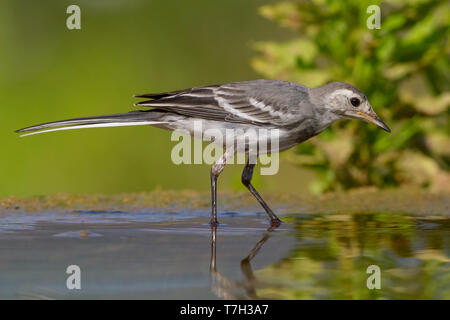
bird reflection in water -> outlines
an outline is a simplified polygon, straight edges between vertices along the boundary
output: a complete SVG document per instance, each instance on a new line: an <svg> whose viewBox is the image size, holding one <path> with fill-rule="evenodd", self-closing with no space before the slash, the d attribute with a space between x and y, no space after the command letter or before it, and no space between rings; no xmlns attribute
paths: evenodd
<svg viewBox="0 0 450 320"><path fill-rule="evenodd" d="M258 296L256 289L264 285L264 283L257 279L254 274L251 264L252 259L256 256L262 247L270 237L272 233L278 226L272 224L264 233L262 237L251 250L247 256L241 260L240 267L245 279L240 281L229 279L219 272L216 263L216 254L217 238L216 236L217 226L211 226L211 254L210 263L211 285L211 290L218 298L227 299L264 299L264 297Z"/></svg>

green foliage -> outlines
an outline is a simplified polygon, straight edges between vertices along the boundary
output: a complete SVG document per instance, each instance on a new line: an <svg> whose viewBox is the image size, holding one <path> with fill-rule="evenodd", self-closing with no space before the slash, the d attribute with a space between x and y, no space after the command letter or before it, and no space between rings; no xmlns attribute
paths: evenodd
<svg viewBox="0 0 450 320"><path fill-rule="evenodd" d="M274 42L257 43L256 48L261 54L252 60L253 68L266 77L294 81L311 86L318 86L330 81L345 81L353 84L365 93L377 113L393 129L390 135L372 125L358 121L341 121L308 143L300 145L294 154L289 155L297 164L312 167L321 177L313 184L313 190L317 192L371 185L383 187L413 184L436 189L448 189L450 184L449 164L450 160L449 118L450 92L449 44L450 24L449 3L445 1L422 0L418 1L402 1L390 0L377 3L381 8L381 28L370 30L365 23L372 13L365 12L374 1L307 0L298 2L286 2L265 6L259 10L262 15L294 31L297 36L290 41L282 43Z"/></svg>

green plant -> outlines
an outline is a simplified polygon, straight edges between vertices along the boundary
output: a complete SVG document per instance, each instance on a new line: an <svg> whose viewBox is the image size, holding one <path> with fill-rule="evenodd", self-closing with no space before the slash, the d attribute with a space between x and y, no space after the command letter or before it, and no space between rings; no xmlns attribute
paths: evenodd
<svg viewBox="0 0 450 320"><path fill-rule="evenodd" d="M313 190L318 192L372 185L383 187L412 184L439 189L448 189L450 184L449 164L450 156L449 117L450 94L449 89L450 78L449 45L450 26L449 2L429 0L407 1L390 0L377 3L381 8L381 28L371 30L365 24L371 13L366 12L368 6L378 2L372 1L307 0L296 2L286 2L260 7L260 14L294 31L296 36L289 42L262 42L255 45L260 54L251 61L253 68L266 77L294 81L311 86L318 86L330 81L348 81L363 91L379 115L392 128L392 134L387 134L370 125L357 121L341 121L308 143L302 144L290 156L297 164L313 168L321 177L313 184Z"/></svg>

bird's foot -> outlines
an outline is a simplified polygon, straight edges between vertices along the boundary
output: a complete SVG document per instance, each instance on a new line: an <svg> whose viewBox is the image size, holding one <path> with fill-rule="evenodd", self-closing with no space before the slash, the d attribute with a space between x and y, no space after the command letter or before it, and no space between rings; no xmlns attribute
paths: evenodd
<svg viewBox="0 0 450 320"><path fill-rule="evenodd" d="M276 228L280 226L282 222L279 218L274 218L270 220L270 225L272 228Z"/></svg>

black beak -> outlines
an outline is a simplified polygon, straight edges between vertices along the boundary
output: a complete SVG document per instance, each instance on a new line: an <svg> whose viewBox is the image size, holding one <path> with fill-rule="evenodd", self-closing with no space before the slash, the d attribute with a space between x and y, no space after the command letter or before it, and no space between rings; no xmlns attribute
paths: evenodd
<svg viewBox="0 0 450 320"><path fill-rule="evenodd" d="M391 131L389 127L377 116L373 119L375 120L374 123L376 125L382 129L390 133Z"/></svg>
<svg viewBox="0 0 450 320"><path fill-rule="evenodd" d="M362 116L369 122L374 124L384 130L390 133L391 131L389 127L373 112L373 114L368 114L361 112L357 112L358 114Z"/></svg>

